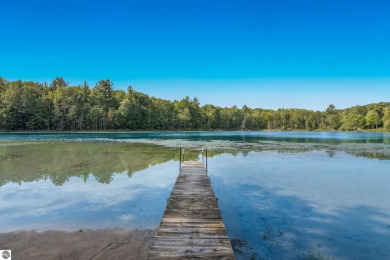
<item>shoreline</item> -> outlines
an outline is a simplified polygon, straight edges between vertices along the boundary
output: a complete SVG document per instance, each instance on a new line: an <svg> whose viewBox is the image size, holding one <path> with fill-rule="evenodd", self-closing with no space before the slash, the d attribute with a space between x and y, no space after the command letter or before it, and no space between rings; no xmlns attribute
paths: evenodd
<svg viewBox="0 0 390 260"><path fill-rule="evenodd" d="M130 230L119 228L112 229L90 230L81 230L69 232L65 231L51 230L41 232L24 230L5 233L0 233L0 244L3 249L11 250L13 259L92 259L96 260L115 259L146 259L149 245L155 235L155 230L142 230L138 229Z"/></svg>
<svg viewBox="0 0 390 260"><path fill-rule="evenodd" d="M352 133L356 132L369 133L390 133L390 129L378 128L380 129L367 129L346 131L340 130L336 130L318 129L314 130L300 129L293 129L289 130L275 129L251 130L225 130L221 129L207 130L123 130L125 129L117 130L81 130L77 131L71 130L26 130L10 131L0 130L0 134L6 133L9 134L13 134L34 133L38 134L57 133L68 133L70 134L75 133L79 134L86 133L102 133L100 134L109 133L160 133L177 133L200 132L210 132L214 133L223 132L314 132L312 133L319 132L330 133L334 132L343 133Z"/></svg>
<svg viewBox="0 0 390 260"><path fill-rule="evenodd" d="M321 142L309 142L311 141L300 142L280 140L259 140L255 141L227 140L198 140L194 141L185 139L172 139L150 138L147 137L143 138L114 139L106 138L81 138L69 139L65 138L53 139L27 139L20 141L8 141L0 142L0 146L10 146L24 144L48 143L52 144L59 143L89 143L100 144L105 143L116 144L135 144L148 145L164 147L170 149L175 149L182 148L196 151L197 150L207 149L210 151L229 152L244 152L257 151L261 152L266 151L289 152L305 152L321 150L335 152L344 152L351 155L359 157L361 156L371 158L385 159L390 160L390 143L370 143L365 141L357 142L348 142L344 143L340 141L325 140Z"/></svg>

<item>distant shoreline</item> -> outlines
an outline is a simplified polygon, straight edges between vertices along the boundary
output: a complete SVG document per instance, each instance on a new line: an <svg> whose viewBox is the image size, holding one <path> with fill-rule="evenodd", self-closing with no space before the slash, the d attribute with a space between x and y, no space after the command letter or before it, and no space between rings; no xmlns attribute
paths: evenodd
<svg viewBox="0 0 390 260"><path fill-rule="evenodd" d="M303 129L299 130L244 130L94 130L72 131L73 130L65 131L52 130L36 131L27 130L25 131L8 131L0 130L0 133L16 133L14 134L22 133L20 134L27 133L85 133L160 133L158 132L164 133L179 132L177 133L196 132L326 132L333 133L331 132L350 133L356 132L379 133L390 133L390 129L384 129L368 129L351 131L333 130L332 131L328 130L323 130L319 129L315 130L307 130Z"/></svg>

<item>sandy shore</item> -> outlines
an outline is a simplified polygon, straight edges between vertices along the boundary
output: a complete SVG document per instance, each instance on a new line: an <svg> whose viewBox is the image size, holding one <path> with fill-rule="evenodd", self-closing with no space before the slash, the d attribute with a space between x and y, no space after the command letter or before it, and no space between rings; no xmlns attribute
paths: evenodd
<svg viewBox="0 0 390 260"><path fill-rule="evenodd" d="M149 244L154 236L155 230L136 230L114 229L107 229L103 230L82 230L74 232L54 231L37 232L33 231L22 231L7 233L0 233L0 249L12 249L12 259L89 259L94 260L105 259L145 259Z"/></svg>

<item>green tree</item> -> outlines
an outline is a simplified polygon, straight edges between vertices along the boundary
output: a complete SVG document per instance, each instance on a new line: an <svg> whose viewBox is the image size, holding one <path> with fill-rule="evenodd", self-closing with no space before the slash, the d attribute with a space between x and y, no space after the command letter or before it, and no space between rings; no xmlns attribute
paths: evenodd
<svg viewBox="0 0 390 260"><path fill-rule="evenodd" d="M384 102L338 110L332 104L323 112L300 109L288 109L268 110L257 108L253 109L243 105L241 109L236 106L224 108L212 105L206 105L201 107L198 99L186 97L179 101L171 101L152 97L136 91L130 85L127 92L113 89L113 83L109 80L100 80L91 91L86 81L82 86L70 86L62 77L55 78L50 84L33 82L9 81L0 77L0 128L7 130L79 130L86 129L91 130L114 129L137 129L144 130L148 129L169 130L191 129L258 130L267 128L271 130L309 129L307 130L327 129L356 130L371 127L390 129L390 102Z"/></svg>
<svg viewBox="0 0 390 260"><path fill-rule="evenodd" d="M103 108L106 111L110 110L108 109L114 106L114 100L113 95L114 91L113 88L113 84L110 80L106 79L108 80L100 80L95 86L92 90L92 94L94 98L94 102L99 106Z"/></svg>
<svg viewBox="0 0 390 260"><path fill-rule="evenodd" d="M365 117L366 124L368 127L372 127L373 130L374 128L375 125L376 130L379 123L380 125L380 118L378 113L374 110L370 110Z"/></svg>
<svg viewBox="0 0 390 260"><path fill-rule="evenodd" d="M41 84L32 82L25 82L23 85L24 91L23 89L24 95L24 105L26 113L25 123L28 130L43 130L47 128L48 123L47 110L46 111L47 105L47 101L44 96L46 91L45 87Z"/></svg>
<svg viewBox="0 0 390 260"><path fill-rule="evenodd" d="M69 84L69 83L65 81L62 77L58 77L56 78L51 82L50 87L49 85L50 90L56 90L58 88L64 88L68 86Z"/></svg>
<svg viewBox="0 0 390 260"><path fill-rule="evenodd" d="M330 104L326 110L326 121L325 119L326 129L338 130L340 123L340 119L338 113L338 112L333 104Z"/></svg>
<svg viewBox="0 0 390 260"><path fill-rule="evenodd" d="M365 108L361 106L355 106L350 108L349 108L342 111L341 118L342 123L341 128L341 130L348 130L348 131L352 130L356 130L363 129L365 125L364 123L365 119L364 117L365 113Z"/></svg>
<svg viewBox="0 0 390 260"><path fill-rule="evenodd" d="M384 109L384 115L382 119L384 128L386 129L390 129L390 107L388 107Z"/></svg>
<svg viewBox="0 0 390 260"><path fill-rule="evenodd" d="M91 91L86 81L84 81L84 83L79 94L79 98L77 99L81 101L81 113L79 121L79 129L82 130L87 129L90 124L88 120L88 116L90 112L91 108L91 96L90 98Z"/></svg>
<svg viewBox="0 0 390 260"><path fill-rule="evenodd" d="M7 83L7 80L1 77L0 78L0 94L5 91Z"/></svg>
<svg viewBox="0 0 390 260"><path fill-rule="evenodd" d="M307 130L313 130L317 129L318 125L317 126L317 121L315 115L316 114L310 113L306 118L305 122L305 126Z"/></svg>
<svg viewBox="0 0 390 260"><path fill-rule="evenodd" d="M4 92L1 97L2 99L1 110L0 112L2 121L0 127L8 130L22 130L26 127L25 123L26 119L26 110L23 89L23 84L21 80L16 81L8 83L6 88Z"/></svg>
<svg viewBox="0 0 390 260"><path fill-rule="evenodd" d="M206 105L201 108L203 121L203 125L205 129L213 129L218 128L218 111L216 107L212 105Z"/></svg>
<svg viewBox="0 0 390 260"><path fill-rule="evenodd" d="M114 91L113 88L113 83L108 79L106 80L100 80L91 91L91 99L92 107L91 113L93 125L95 130L110 129L112 121L111 118L112 114L112 110L119 108L119 102L117 102L113 96Z"/></svg>
<svg viewBox="0 0 390 260"><path fill-rule="evenodd" d="M175 101L174 104L174 109L176 117L176 123L177 121L176 127L179 129L193 129L193 124L192 119L193 113L191 113L193 109L192 107L192 103L189 97L188 96L183 99L179 101Z"/></svg>

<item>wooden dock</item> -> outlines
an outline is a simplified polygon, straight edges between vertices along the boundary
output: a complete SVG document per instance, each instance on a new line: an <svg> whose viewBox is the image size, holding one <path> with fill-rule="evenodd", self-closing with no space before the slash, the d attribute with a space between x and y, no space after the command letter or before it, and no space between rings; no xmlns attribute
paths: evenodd
<svg viewBox="0 0 390 260"><path fill-rule="evenodd" d="M214 259L235 259L234 253L226 232L224 223L218 206L218 202L215 196L203 162L182 162L180 169L180 173L177 179L168 201L164 215L156 234L150 246L147 259L189 259L193 258Z"/></svg>

